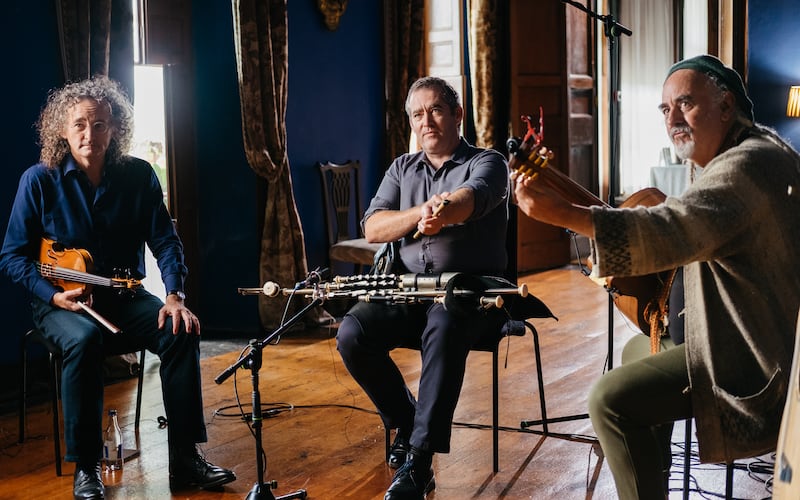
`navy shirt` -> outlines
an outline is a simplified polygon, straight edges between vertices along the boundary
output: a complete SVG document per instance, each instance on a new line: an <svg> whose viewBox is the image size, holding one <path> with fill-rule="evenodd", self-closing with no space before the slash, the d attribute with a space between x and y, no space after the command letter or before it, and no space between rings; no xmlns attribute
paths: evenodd
<svg viewBox="0 0 800 500"><path fill-rule="evenodd" d="M363 222L378 210L404 210L424 203L434 194L452 192L465 187L472 190L474 197L474 211L464 223L445 226L438 234L414 239L413 232L405 236L401 241L400 256L406 268L413 273L465 272L496 275L505 272L507 262L506 241L508 210L509 177L505 158L497 151L470 146L463 138L452 157L436 170L427 163L424 152L401 155L391 164L365 214Z"/></svg>
<svg viewBox="0 0 800 500"><path fill-rule="evenodd" d="M130 269L132 278L139 279L145 277L144 244L148 245L156 258L166 290L182 290L187 272L183 258L183 247L164 203L162 189L150 164L140 159L125 156L120 163L106 165L100 185L95 188L69 155L59 168L49 168L41 164L30 167L22 174L0 255L0 271L44 301L49 302L58 289L40 275L34 264L39 255L42 238L52 239L67 248L85 249L90 253L94 265L91 273L112 278L118 269Z"/></svg>

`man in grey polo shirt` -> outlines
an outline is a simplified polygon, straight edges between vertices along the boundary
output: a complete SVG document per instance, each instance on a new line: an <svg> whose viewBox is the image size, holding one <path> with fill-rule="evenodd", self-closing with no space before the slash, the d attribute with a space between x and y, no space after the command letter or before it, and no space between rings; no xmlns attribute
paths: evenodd
<svg viewBox="0 0 800 500"><path fill-rule="evenodd" d="M410 87L405 110L422 151L399 156L389 167L362 221L365 235L369 242L400 242L399 257L404 272L434 274L446 272L463 272L472 274L503 275L507 266L506 241L509 186L507 166L504 157L496 151L471 146L460 135L459 129L464 113L455 90L442 79L425 76ZM387 429L396 429L397 433L390 452L389 466L398 469L385 499L422 499L434 487L432 454L449 452L452 420L462 385L468 352L484 332L497 332L503 319L498 315L466 319L448 312L442 304L387 304L359 303L350 310L341 323L337 336L338 349L348 370L375 404ZM422 365L418 394L415 399L388 353L399 346L412 346L421 349Z"/></svg>

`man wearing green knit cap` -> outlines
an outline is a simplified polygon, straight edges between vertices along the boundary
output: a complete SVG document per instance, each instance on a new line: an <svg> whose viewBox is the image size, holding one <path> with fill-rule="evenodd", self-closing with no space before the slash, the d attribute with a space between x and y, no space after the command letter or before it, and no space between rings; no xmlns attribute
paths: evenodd
<svg viewBox="0 0 800 500"><path fill-rule="evenodd" d="M753 104L746 92L741 76L733 69L724 65L718 58L710 55L702 55L689 58L674 64L670 69L667 76L671 75L675 72L682 69L688 69L703 73L712 78L718 86L731 92L735 98L737 105L745 116L750 122L754 122L753 111Z"/></svg>
<svg viewBox="0 0 800 500"><path fill-rule="evenodd" d="M650 208L621 209L575 206L536 180L514 178L517 205L530 217L589 236L592 243L593 273L598 276L637 276L683 267L685 300L685 343L625 364L601 376L589 394L589 414L622 500L667 498L670 446L659 438L655 428L694 417L700 460L707 463L729 462L775 450L788 385L800 299L800 237L800 155L771 130L754 123L753 106L740 76L715 57L705 55L681 61L668 70L659 106L667 132L679 156L704 171L682 195Z"/></svg>

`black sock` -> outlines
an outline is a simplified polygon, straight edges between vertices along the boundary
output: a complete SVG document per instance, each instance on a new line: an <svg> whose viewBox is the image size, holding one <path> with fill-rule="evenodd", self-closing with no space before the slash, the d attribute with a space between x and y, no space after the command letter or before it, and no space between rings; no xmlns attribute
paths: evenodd
<svg viewBox="0 0 800 500"><path fill-rule="evenodd" d="M414 462L416 467L431 468L433 454L431 452L420 449L412 446L409 454L413 457Z"/></svg>
<svg viewBox="0 0 800 500"><path fill-rule="evenodd" d="M100 459L88 459L80 458L76 463L76 470L93 471L98 464L100 463Z"/></svg>

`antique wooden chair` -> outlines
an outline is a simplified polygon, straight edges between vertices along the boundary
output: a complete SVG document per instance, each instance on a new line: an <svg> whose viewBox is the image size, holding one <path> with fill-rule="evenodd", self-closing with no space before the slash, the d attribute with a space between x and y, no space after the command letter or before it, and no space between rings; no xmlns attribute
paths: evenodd
<svg viewBox="0 0 800 500"><path fill-rule="evenodd" d="M329 248L329 258L331 262L332 274L336 274L334 267L335 263L352 263L354 273L365 272L372 266L375 252L380 248L380 244L367 242L361 235L360 222L363 213L360 197L359 170L361 164L357 159L340 164L330 162L318 163L322 181L324 208Z"/></svg>

